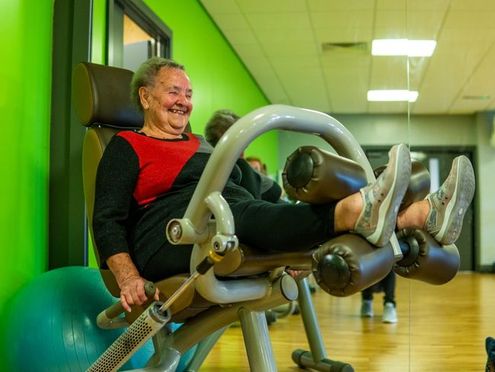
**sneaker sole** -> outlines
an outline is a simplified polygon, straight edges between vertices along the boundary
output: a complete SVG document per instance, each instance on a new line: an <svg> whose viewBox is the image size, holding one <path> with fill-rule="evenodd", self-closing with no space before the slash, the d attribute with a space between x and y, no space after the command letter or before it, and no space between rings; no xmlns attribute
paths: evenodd
<svg viewBox="0 0 495 372"><path fill-rule="evenodd" d="M455 159L457 170L454 193L445 211L442 225L439 232L433 237L438 241L444 244L451 244L456 241L462 229L463 219L467 209L474 195L475 183L474 173L471 165L469 161L466 157L460 157ZM463 190L462 194L459 190Z"/></svg>
<svg viewBox="0 0 495 372"><path fill-rule="evenodd" d="M398 322L398 320L396 319L391 320L389 319L383 319L382 322L388 324L394 324Z"/></svg>
<svg viewBox="0 0 495 372"><path fill-rule="evenodd" d="M397 149L396 156L396 160L394 166L394 180L391 189L379 207L378 218L378 223L374 233L370 234L367 238L369 241L378 246L384 246L388 241L384 241L384 236L391 236L395 228L395 221L402 200L409 184L410 178L411 163L409 151L406 145L400 144ZM408 169L408 172L404 172L403 169Z"/></svg>

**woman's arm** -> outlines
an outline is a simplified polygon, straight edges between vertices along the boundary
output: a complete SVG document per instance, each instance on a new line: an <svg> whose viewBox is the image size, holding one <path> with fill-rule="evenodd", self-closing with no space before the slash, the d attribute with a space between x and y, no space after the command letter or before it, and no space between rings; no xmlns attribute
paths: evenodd
<svg viewBox="0 0 495 372"><path fill-rule="evenodd" d="M116 279L121 291L120 296L120 300L125 310L129 312L131 311L131 305L142 305L147 299L144 288L145 280L140 275L129 254L127 253L118 253L108 258L106 262ZM156 301L159 299L159 292L157 287L154 297Z"/></svg>
<svg viewBox="0 0 495 372"><path fill-rule="evenodd" d="M125 139L115 136L108 145L99 164L96 181L94 213L93 220L93 231L97 249L101 262L107 264L115 277L121 291L120 298L122 304L126 311L131 311L130 305L135 304L139 305L147 300L144 288L145 281L140 275L131 257L127 239L128 234L127 225L130 211L134 202L133 194L139 171L139 161L133 149ZM155 293L155 298L158 299L158 289Z"/></svg>

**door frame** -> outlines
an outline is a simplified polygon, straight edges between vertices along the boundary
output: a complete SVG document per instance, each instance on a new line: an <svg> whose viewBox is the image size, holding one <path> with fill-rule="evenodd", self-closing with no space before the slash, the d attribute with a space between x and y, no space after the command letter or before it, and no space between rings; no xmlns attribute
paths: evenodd
<svg viewBox="0 0 495 372"><path fill-rule="evenodd" d="M88 261L87 252L87 234L82 177L81 153L85 129L76 118L72 105L72 72L75 65L80 62L90 62L91 56L92 10L94 0L54 0L52 64L52 83L50 141L49 201L48 263L49 269L72 265L86 265Z"/></svg>

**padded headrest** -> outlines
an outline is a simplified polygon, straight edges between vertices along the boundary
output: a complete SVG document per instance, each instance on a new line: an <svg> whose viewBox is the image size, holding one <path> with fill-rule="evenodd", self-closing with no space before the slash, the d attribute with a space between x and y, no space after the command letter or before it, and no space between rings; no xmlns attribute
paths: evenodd
<svg viewBox="0 0 495 372"><path fill-rule="evenodd" d="M72 90L76 115L84 126L91 126L94 124L121 129L138 129L142 127L143 123L143 115L130 103L130 83L133 75L132 71L125 69L84 62L79 64L74 68Z"/></svg>

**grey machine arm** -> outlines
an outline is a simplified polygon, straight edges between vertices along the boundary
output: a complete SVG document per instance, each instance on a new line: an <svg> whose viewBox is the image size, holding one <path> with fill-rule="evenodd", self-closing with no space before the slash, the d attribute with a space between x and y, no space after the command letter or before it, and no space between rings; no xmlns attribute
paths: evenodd
<svg viewBox="0 0 495 372"><path fill-rule="evenodd" d="M321 112L284 105L271 105L253 111L240 119L225 133L213 151L183 218L172 220L167 227L167 236L173 244L194 244L191 262L191 271L207 255L212 246L212 236L233 245L236 240L232 215L227 204L220 194L224 187L236 161L244 150L255 138L268 131L275 129L287 130L318 135L326 141L340 155L355 161L364 168L369 183L375 179L373 171L361 147L353 136L342 124L332 117ZM205 298L216 303L230 303L251 300L263 297L269 293L270 287L269 281L262 279L247 279L232 281L219 281L212 270L198 278L195 289ZM402 255L397 239L394 234L391 240L394 257L398 260ZM214 213L217 226L211 226L210 218Z"/></svg>

